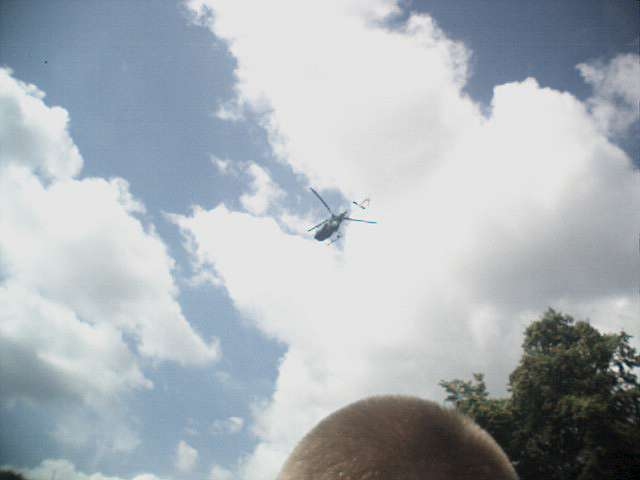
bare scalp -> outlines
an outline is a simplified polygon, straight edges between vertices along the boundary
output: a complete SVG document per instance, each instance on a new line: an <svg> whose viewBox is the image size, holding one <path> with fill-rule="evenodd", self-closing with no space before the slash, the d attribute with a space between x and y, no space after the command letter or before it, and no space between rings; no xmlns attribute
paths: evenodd
<svg viewBox="0 0 640 480"><path fill-rule="evenodd" d="M361 400L335 412L323 420L305 436L291 454L277 480L505 480L516 480L517 476L507 457L490 435L465 416L423 399L401 396L380 396Z"/></svg>

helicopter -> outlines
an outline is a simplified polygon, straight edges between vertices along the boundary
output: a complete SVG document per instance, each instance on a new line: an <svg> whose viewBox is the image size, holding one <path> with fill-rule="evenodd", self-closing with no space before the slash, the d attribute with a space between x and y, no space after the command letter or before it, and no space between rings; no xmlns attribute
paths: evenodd
<svg viewBox="0 0 640 480"><path fill-rule="evenodd" d="M344 220L375 224L378 222L374 221L362 220L348 217L348 209L339 214L334 214L328 205L318 193L317 191L310 187L311 190L329 212L331 217L308 229L307 232L318 229L314 236L315 240L322 241L331 237L334 233L338 232L336 238L329 243L335 242L341 237L339 229ZM370 199L365 199L367 200L359 203L354 201L353 203L363 209L368 205Z"/></svg>

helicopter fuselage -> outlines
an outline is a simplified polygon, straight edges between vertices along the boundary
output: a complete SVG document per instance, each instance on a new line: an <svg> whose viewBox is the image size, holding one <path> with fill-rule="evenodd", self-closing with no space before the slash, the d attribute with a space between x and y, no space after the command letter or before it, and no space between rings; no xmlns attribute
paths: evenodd
<svg viewBox="0 0 640 480"><path fill-rule="evenodd" d="M333 243L341 237L339 230L342 222L345 220L368 223L378 223L374 221L352 218L347 216L349 212L348 209L337 215L335 215L329 206L317 191L316 192L311 186L310 189L330 214L331 217L308 229L307 232L318 229L313 237L320 242L330 237L335 233L337 233L336 238L329 243ZM365 210L368 205L368 199L365 199L362 203L353 202L361 208Z"/></svg>
<svg viewBox="0 0 640 480"><path fill-rule="evenodd" d="M314 237L316 240L321 241L331 237L335 232L337 232L342 222L347 214L346 211L338 215L332 215L332 218L319 228Z"/></svg>

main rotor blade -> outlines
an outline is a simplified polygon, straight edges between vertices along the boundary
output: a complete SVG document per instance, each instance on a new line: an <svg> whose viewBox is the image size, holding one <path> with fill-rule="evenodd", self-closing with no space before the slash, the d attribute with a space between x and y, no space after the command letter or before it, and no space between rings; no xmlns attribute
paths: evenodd
<svg viewBox="0 0 640 480"><path fill-rule="evenodd" d="M358 219L356 219L348 217L344 217L344 220L347 220L360 222L373 224L377 224L379 222L375 221L370 221Z"/></svg>
<svg viewBox="0 0 640 480"><path fill-rule="evenodd" d="M321 226L331 219L327 219L308 229L307 232L311 231Z"/></svg>
<svg viewBox="0 0 640 480"><path fill-rule="evenodd" d="M334 215L332 211L328 205L320 195L311 187L310 188L311 190L317 197L332 215Z"/></svg>

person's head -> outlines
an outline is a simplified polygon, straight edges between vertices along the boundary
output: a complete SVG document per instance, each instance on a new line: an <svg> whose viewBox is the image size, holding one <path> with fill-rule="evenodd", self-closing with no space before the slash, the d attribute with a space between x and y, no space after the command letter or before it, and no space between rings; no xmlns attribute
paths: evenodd
<svg viewBox="0 0 640 480"><path fill-rule="evenodd" d="M302 439L285 463L277 480L516 480L517 476L507 457L491 436L468 418L452 410L443 408L432 402L412 397L398 396L384 396L365 399L338 410L323 420Z"/></svg>

